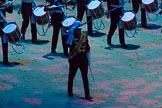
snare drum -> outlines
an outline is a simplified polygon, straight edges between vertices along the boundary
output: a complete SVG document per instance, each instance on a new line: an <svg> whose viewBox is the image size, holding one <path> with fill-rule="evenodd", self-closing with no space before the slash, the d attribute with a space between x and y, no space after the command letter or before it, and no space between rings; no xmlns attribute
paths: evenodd
<svg viewBox="0 0 162 108"><path fill-rule="evenodd" d="M104 16L104 9L100 1L96 0L92 1L88 4L88 6L87 7L90 12L91 16L95 19L102 18L100 17Z"/></svg>
<svg viewBox="0 0 162 108"><path fill-rule="evenodd" d="M64 29L69 29L73 24L76 20L74 17L70 17L66 18L64 21L63 19L62 25Z"/></svg>
<svg viewBox="0 0 162 108"><path fill-rule="evenodd" d="M137 27L137 23L135 14L132 12L125 12L123 16L121 18L122 23L125 29L128 30L132 30L136 28Z"/></svg>
<svg viewBox="0 0 162 108"><path fill-rule="evenodd" d="M21 38L21 34L19 29L16 23L15 22L11 22L9 23L2 29L6 36L9 42L12 43L18 42Z"/></svg>
<svg viewBox="0 0 162 108"><path fill-rule="evenodd" d="M49 16L47 12L44 11L44 6L42 5L37 6L33 11L33 14L36 21L38 25L43 25L47 24L49 20Z"/></svg>
<svg viewBox="0 0 162 108"><path fill-rule="evenodd" d="M148 13L153 13L159 10L158 3L158 1L156 0L142 0L142 4L143 3L145 8Z"/></svg>

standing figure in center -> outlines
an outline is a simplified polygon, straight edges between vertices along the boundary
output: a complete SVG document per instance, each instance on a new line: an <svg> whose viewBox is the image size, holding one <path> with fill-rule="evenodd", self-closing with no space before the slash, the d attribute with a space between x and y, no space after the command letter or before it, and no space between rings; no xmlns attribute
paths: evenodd
<svg viewBox="0 0 162 108"><path fill-rule="evenodd" d="M124 31L124 27L121 26L121 22L120 22L123 10L122 6L121 8L120 6L123 2L123 0L106 0L107 2L108 10L110 10L108 11L113 10L113 11L110 12L110 24L111 22L110 27L107 37L107 43L108 45L112 45L112 41L111 43L112 37L118 25L119 36L119 40L122 48L128 48L128 47L125 43ZM115 10L112 9L116 8L116 6L119 6L119 7Z"/></svg>
<svg viewBox="0 0 162 108"><path fill-rule="evenodd" d="M75 76L78 69L80 69L82 77L84 89L85 95L85 99L91 101L92 101L92 96L91 98L89 89L88 72L88 65L90 65L90 48L88 40L88 38L85 33L82 32L80 27L77 27L82 23L78 20L76 20L73 24L69 31L70 32L66 43L69 47L70 45L69 62L69 68L68 85L68 94L69 96L73 96L73 81Z"/></svg>
<svg viewBox="0 0 162 108"><path fill-rule="evenodd" d="M54 5L57 7L55 8L52 10L51 9L52 13L51 18L51 23L53 27L52 43L51 46L51 53L56 53L56 49L58 40L59 33L62 27L62 23L60 23L64 20L65 14L63 10L63 6L64 4L62 0L46 0L45 12L46 11L48 11L48 7L52 5ZM62 36L61 35L62 39L63 52L65 56L68 56L68 49L65 43L66 39L63 39L67 37L66 36Z"/></svg>
<svg viewBox="0 0 162 108"><path fill-rule="evenodd" d="M80 21L82 21L84 14L85 10L86 11L86 15L87 21L88 22L87 25L88 31L88 35L93 35L93 28L91 27L93 27L92 23L91 19L92 21L92 17L88 11L88 10L87 6L90 1L91 0L77 0L77 19Z"/></svg>

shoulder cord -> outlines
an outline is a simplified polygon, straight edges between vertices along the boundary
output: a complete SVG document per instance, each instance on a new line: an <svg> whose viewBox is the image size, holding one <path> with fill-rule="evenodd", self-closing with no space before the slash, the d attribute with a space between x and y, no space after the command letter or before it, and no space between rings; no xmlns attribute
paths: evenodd
<svg viewBox="0 0 162 108"><path fill-rule="evenodd" d="M75 46L71 53L70 54L70 59L72 59L80 50L82 46L83 41L87 40L86 39L86 36L82 31L81 36L81 37L79 41Z"/></svg>

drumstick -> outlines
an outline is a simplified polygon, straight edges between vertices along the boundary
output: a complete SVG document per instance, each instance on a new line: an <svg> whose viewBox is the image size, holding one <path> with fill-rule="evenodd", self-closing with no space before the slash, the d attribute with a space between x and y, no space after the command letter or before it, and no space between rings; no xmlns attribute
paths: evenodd
<svg viewBox="0 0 162 108"><path fill-rule="evenodd" d="M0 15L3 19L5 22L6 23L7 23L6 18L4 16L2 12L3 9L0 8Z"/></svg>
<svg viewBox="0 0 162 108"><path fill-rule="evenodd" d="M64 5L49 5L51 6L46 6L46 10L53 10L60 7L64 7Z"/></svg>
<svg viewBox="0 0 162 108"><path fill-rule="evenodd" d="M106 15L111 12L114 11L119 8L123 8L124 6L127 2L128 1L124 1L126 2L120 3L120 5L111 5L113 8L114 6L114 8L110 10L106 10L105 12L105 16Z"/></svg>
<svg viewBox="0 0 162 108"><path fill-rule="evenodd" d="M2 6L8 5L8 3L13 3L15 1L7 1L7 2L1 5Z"/></svg>
<svg viewBox="0 0 162 108"><path fill-rule="evenodd" d="M106 10L105 12L105 16L106 15L111 12L117 10L117 9L122 7L122 5L118 5L118 7L114 7L114 8L110 10Z"/></svg>
<svg viewBox="0 0 162 108"><path fill-rule="evenodd" d="M94 81L94 78L91 67L89 66L91 65L88 65L90 70L93 81Z"/></svg>

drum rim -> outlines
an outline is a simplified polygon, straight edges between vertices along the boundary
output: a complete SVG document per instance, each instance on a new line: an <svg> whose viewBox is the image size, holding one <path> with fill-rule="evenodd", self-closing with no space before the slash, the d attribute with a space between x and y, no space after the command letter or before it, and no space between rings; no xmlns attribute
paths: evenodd
<svg viewBox="0 0 162 108"><path fill-rule="evenodd" d="M93 0L95 1L91 1L87 6L88 9L90 10L94 10L95 9L102 4L101 3L99 0ZM90 8L90 5L92 2L98 2L98 5L95 5L96 7ZM95 3L95 4L96 4L97 3Z"/></svg>
<svg viewBox="0 0 162 108"><path fill-rule="evenodd" d="M62 23L63 26L66 27L71 26L69 25L65 26L67 25L64 25L64 21L69 18L74 18L75 19L71 25L76 21L77 19L73 16L69 16L63 20Z"/></svg>
<svg viewBox="0 0 162 108"><path fill-rule="evenodd" d="M5 33L5 31L4 30L7 25L11 24L15 24L17 29L18 26L16 22L10 22L8 23L3 27L2 31ZM12 32L13 32L13 31L12 30Z"/></svg>
<svg viewBox="0 0 162 108"><path fill-rule="evenodd" d="M123 20L123 18L126 12L127 13L131 13L135 16L133 16L131 20L133 19L133 17L134 19L136 15L135 14L133 11L128 11L124 12L124 13L121 18L121 20L125 22L130 21L130 20Z"/></svg>
<svg viewBox="0 0 162 108"><path fill-rule="evenodd" d="M44 9L43 9L44 13L38 16L39 15L35 14L35 10L40 7L41 8L44 8L44 5L40 5L36 6L33 10L33 12L34 16L39 17L44 15L48 12L44 11Z"/></svg>
<svg viewBox="0 0 162 108"><path fill-rule="evenodd" d="M147 0L148 1L150 2L146 3L146 0L143 0L142 1L142 3L145 5L149 5L155 1L156 0L152 0L151 2L151 0Z"/></svg>

